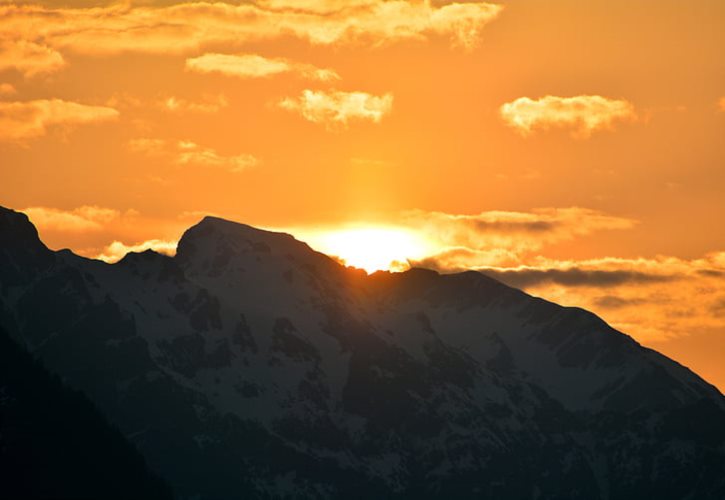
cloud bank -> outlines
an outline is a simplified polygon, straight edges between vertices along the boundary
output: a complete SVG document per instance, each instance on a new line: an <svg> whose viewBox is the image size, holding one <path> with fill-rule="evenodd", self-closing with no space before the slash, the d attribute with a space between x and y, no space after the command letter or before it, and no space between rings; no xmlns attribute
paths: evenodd
<svg viewBox="0 0 725 500"><path fill-rule="evenodd" d="M382 1L329 2L308 0L300 3L280 1L236 4L198 1L162 6L125 4L79 9L38 5L0 5L0 33L12 43L22 40L43 46L52 51L67 51L86 54L116 54L124 52L187 54L200 51L206 46L224 44L239 46L251 42L292 36L316 45L332 45L358 43L378 45L406 39L425 39L431 36L442 36L450 39L452 45L470 49L478 43L483 27L501 14L502 6L483 2L453 3L439 6L429 0L413 2L398 0ZM12 58L19 65L20 59Z"/></svg>
<svg viewBox="0 0 725 500"><path fill-rule="evenodd" d="M585 238L596 231L609 230L626 230L633 227L637 221L582 208L539 209L528 212L486 212L475 215L448 214L440 212L414 212L406 214L409 227L420 231L421 237L434 242L435 253L408 263L414 267L425 267L446 273L475 269L512 286L564 305L583 307L601 315L614 327L645 342L660 342L697 333L725 331L725 316L722 312L725 301L725 252L715 252L696 259L685 259L669 256L630 258L603 257L583 260L544 257L547 246L561 241Z"/></svg>

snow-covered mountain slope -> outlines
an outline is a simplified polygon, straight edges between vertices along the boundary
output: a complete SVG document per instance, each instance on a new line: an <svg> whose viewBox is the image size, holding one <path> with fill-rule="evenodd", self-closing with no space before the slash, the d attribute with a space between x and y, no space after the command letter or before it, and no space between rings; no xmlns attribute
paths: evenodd
<svg viewBox="0 0 725 500"><path fill-rule="evenodd" d="M114 266L47 249L24 215L0 209L0 324L72 385L86 392L144 454L151 467L171 483L181 498L301 497L412 498L452 495L457 498L725 498L725 397L682 365L643 347L584 310L557 306L474 272L445 275L422 269L371 275L345 268L290 236L208 217L186 232L173 259L150 252L130 254Z"/></svg>

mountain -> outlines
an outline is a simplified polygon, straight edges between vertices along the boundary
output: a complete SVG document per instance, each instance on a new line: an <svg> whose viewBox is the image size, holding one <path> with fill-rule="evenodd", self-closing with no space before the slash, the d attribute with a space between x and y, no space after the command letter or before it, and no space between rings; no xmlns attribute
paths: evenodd
<svg viewBox="0 0 725 500"><path fill-rule="evenodd" d="M208 216L184 234L173 259L150 251L130 255L113 265L47 249L25 215L5 209L0 211L0 325L70 386L84 392L143 454L150 468L170 483L179 498L419 498L720 499L725 496L725 396L687 368L641 345L585 310L563 307L528 295L477 272L443 275L424 269L370 275L344 267L291 237Z"/></svg>
<svg viewBox="0 0 725 500"><path fill-rule="evenodd" d="M71 499L110 499L151 498L160 500L172 497L170 488L148 470L140 453L132 447L120 432L112 427L85 396L64 386L57 377L50 374L35 360L0 330L0 468L2 472L1 497L11 499Z"/></svg>

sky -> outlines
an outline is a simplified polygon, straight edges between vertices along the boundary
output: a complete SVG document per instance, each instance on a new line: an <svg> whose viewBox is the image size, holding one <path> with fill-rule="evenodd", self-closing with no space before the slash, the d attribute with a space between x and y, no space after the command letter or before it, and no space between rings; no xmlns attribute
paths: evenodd
<svg viewBox="0 0 725 500"><path fill-rule="evenodd" d="M725 391L725 57L725 3L720 0L588 0L515 0L496 2L333 0L259 0L255 2L102 1L82 0L24 2L0 0L0 205L27 212L48 246L111 262L145 247L172 254L183 231L207 214L290 233L346 263L372 271L423 266L447 272L476 268L530 293L566 305L587 308L643 344L676 359Z"/></svg>

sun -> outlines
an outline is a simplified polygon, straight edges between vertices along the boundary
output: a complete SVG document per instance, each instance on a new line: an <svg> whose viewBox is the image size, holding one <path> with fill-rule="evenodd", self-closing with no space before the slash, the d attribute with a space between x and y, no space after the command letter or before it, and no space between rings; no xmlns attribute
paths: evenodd
<svg viewBox="0 0 725 500"><path fill-rule="evenodd" d="M408 260L415 260L420 259L429 254L429 245L426 240L414 232L407 229L394 227L380 227L366 226L324 231L309 235L306 239L313 248L331 256L339 258L345 265L362 269L369 273L381 270L402 271L409 267Z"/></svg>

